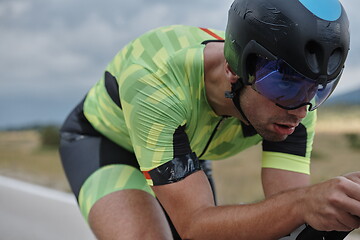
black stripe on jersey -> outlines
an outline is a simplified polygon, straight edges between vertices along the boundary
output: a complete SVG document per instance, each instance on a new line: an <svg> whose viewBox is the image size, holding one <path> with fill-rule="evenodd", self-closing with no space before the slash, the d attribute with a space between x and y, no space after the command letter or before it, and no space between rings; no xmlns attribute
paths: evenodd
<svg viewBox="0 0 360 240"><path fill-rule="evenodd" d="M173 150L174 158L170 161L156 168L149 171L149 173L154 185L162 185L177 182L181 180L195 172L201 169L200 163L198 158L194 152L192 152L188 138L185 132L185 126L179 126L175 131L173 135Z"/></svg>
<svg viewBox="0 0 360 240"><path fill-rule="evenodd" d="M106 71L104 77L105 83L105 87L110 97L117 106L119 106L119 108L122 108L120 100L119 92L119 88L118 83L116 79L110 72Z"/></svg>
<svg viewBox="0 0 360 240"><path fill-rule="evenodd" d="M278 142L272 142L264 140L263 141L263 151L265 151L278 152L291 154L305 157L306 155L307 139L307 133L306 128L304 125L300 124L301 125L297 126L293 134L289 135L284 141Z"/></svg>
<svg viewBox="0 0 360 240"><path fill-rule="evenodd" d="M255 129L252 125L247 125L241 121L240 121L242 128L244 138L245 137L251 137L257 134L256 130Z"/></svg>
<svg viewBox="0 0 360 240"><path fill-rule="evenodd" d="M173 135L173 151L174 157L176 157L188 154L192 152L191 149L188 137L185 131L185 125L183 126L179 126L175 131Z"/></svg>

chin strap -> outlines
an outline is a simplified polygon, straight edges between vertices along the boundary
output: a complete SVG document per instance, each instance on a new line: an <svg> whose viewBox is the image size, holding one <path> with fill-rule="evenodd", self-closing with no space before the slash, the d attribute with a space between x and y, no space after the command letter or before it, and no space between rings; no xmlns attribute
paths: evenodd
<svg viewBox="0 0 360 240"><path fill-rule="evenodd" d="M235 106L247 124L251 125L249 120L248 119L245 115L240 105L240 92L244 85L241 81L242 80L239 80L234 83L231 84L231 91L225 91L225 98L231 98Z"/></svg>

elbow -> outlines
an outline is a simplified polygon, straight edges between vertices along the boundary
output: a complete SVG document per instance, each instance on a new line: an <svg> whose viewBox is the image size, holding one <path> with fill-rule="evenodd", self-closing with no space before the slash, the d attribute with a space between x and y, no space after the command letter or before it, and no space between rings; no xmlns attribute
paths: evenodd
<svg viewBox="0 0 360 240"><path fill-rule="evenodd" d="M182 240L199 240L204 239L208 240L212 238L208 236L209 230L211 231L211 228L209 228L209 224L211 225L208 220L212 218L206 218L206 214L208 211L208 207L197 211L193 214L178 228L178 232Z"/></svg>
<svg viewBox="0 0 360 240"><path fill-rule="evenodd" d="M192 240L199 239L196 233L198 232L197 228L199 227L194 223L197 222L193 220L189 220L187 223L182 226L178 228L178 232L181 238L181 239L186 240Z"/></svg>

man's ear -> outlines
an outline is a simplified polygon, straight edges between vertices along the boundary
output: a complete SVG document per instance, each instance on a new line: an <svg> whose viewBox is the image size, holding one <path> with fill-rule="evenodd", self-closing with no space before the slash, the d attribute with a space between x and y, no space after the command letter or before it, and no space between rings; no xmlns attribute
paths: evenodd
<svg viewBox="0 0 360 240"><path fill-rule="evenodd" d="M231 68L230 66L226 61L225 63L225 73L227 77L230 81L232 83L236 83L234 82L238 81L239 77Z"/></svg>

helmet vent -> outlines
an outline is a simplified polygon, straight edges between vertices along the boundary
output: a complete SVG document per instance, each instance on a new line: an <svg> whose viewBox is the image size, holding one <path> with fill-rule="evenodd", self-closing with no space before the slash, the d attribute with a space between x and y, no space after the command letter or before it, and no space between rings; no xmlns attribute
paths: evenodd
<svg viewBox="0 0 360 240"><path fill-rule="evenodd" d="M320 64L323 58L323 52L321 47L317 42L313 41L310 41L306 44L305 49L305 55L307 63L312 72L316 73L316 74L320 72Z"/></svg>
<svg viewBox="0 0 360 240"><path fill-rule="evenodd" d="M327 72L328 75L332 75L338 68L341 63L342 58L343 54L343 52L341 48L336 48L331 54L329 58Z"/></svg>

